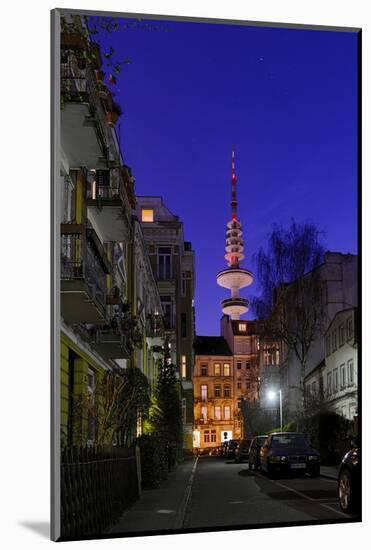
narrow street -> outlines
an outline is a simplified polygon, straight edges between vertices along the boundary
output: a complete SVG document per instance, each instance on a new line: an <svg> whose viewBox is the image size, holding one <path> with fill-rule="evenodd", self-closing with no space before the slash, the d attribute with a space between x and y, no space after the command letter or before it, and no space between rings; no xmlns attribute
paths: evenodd
<svg viewBox="0 0 371 550"><path fill-rule="evenodd" d="M197 460L187 460L178 467L158 489L144 490L140 499L124 512L118 522L108 530L110 534L140 533L160 530L164 532L223 527L268 525L280 523L343 520L352 520L351 516L342 513L339 507L337 497L337 480L324 477L315 478L305 477L283 477L272 479L258 472L249 471L247 463L236 464L232 461L216 457L201 457Z"/></svg>
<svg viewBox="0 0 371 550"><path fill-rule="evenodd" d="M249 470L246 463L236 464L230 461L216 457L203 457L199 460L193 483L191 496L189 500L183 526L187 528L214 527L223 525L228 526L267 524L319 520L323 521L345 519L351 517L342 513L337 502L337 481L323 477L315 478L304 477L269 479L266 475Z"/></svg>

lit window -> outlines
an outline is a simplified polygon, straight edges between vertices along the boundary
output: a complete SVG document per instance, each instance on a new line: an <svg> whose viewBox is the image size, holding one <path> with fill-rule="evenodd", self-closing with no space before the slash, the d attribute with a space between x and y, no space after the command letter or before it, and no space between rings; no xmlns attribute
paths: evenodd
<svg viewBox="0 0 371 550"><path fill-rule="evenodd" d="M221 364L219 363L215 363L214 366L214 376L220 376L221 374Z"/></svg>
<svg viewBox="0 0 371 550"><path fill-rule="evenodd" d="M239 323L238 328L239 331L242 332L246 332L246 324L244 323Z"/></svg>
<svg viewBox="0 0 371 550"><path fill-rule="evenodd" d="M224 409L224 419L226 420L230 420L230 408L229 406L225 406Z"/></svg>
<svg viewBox="0 0 371 550"><path fill-rule="evenodd" d="M183 355L181 357L181 376L182 378L186 378L186 357L187 356Z"/></svg>
<svg viewBox="0 0 371 550"><path fill-rule="evenodd" d="M223 368L223 372L224 376L230 376L231 372L230 374L230 364L228 363L224 363Z"/></svg>
<svg viewBox="0 0 371 550"><path fill-rule="evenodd" d="M141 213L141 221L144 222L153 222L154 220L154 213L153 209L142 208Z"/></svg>
<svg viewBox="0 0 371 550"><path fill-rule="evenodd" d="M201 399L202 401L206 401L207 399L207 385L201 385Z"/></svg>
<svg viewBox="0 0 371 550"><path fill-rule="evenodd" d="M208 421L207 420L207 406L202 406L201 409L201 416L204 422Z"/></svg>
<svg viewBox="0 0 371 550"><path fill-rule="evenodd" d="M217 420L221 420L221 407L219 406L215 406L214 409L214 418Z"/></svg>

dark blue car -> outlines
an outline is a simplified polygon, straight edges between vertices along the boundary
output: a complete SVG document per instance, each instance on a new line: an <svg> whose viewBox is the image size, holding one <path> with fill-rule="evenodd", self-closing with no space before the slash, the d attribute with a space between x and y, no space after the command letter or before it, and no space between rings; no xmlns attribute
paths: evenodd
<svg viewBox="0 0 371 550"><path fill-rule="evenodd" d="M313 477L320 476L320 454L310 446L305 435L297 432L279 432L270 434L260 450L260 462L262 471L268 474L269 476L281 473L284 474L303 474L307 473Z"/></svg>

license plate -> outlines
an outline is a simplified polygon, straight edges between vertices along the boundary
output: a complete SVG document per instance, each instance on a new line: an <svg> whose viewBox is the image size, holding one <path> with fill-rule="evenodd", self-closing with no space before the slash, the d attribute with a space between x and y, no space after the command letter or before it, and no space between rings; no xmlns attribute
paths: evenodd
<svg viewBox="0 0 371 550"><path fill-rule="evenodd" d="M297 469L301 469L306 468L306 464L302 463L304 464L299 463L301 464L290 464L290 468Z"/></svg>

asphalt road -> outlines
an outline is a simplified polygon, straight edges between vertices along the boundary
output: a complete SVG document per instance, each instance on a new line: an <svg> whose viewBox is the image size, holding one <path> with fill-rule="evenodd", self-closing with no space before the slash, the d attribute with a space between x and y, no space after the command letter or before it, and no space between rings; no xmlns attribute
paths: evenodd
<svg viewBox="0 0 371 550"><path fill-rule="evenodd" d="M200 457L193 480L191 492L184 515L183 528L205 528L225 526L250 526L276 523L322 521L351 519L350 516L342 513L337 502L337 482L332 479L303 477L270 479L265 475L254 471L249 471L247 463L238 464L216 457Z"/></svg>

